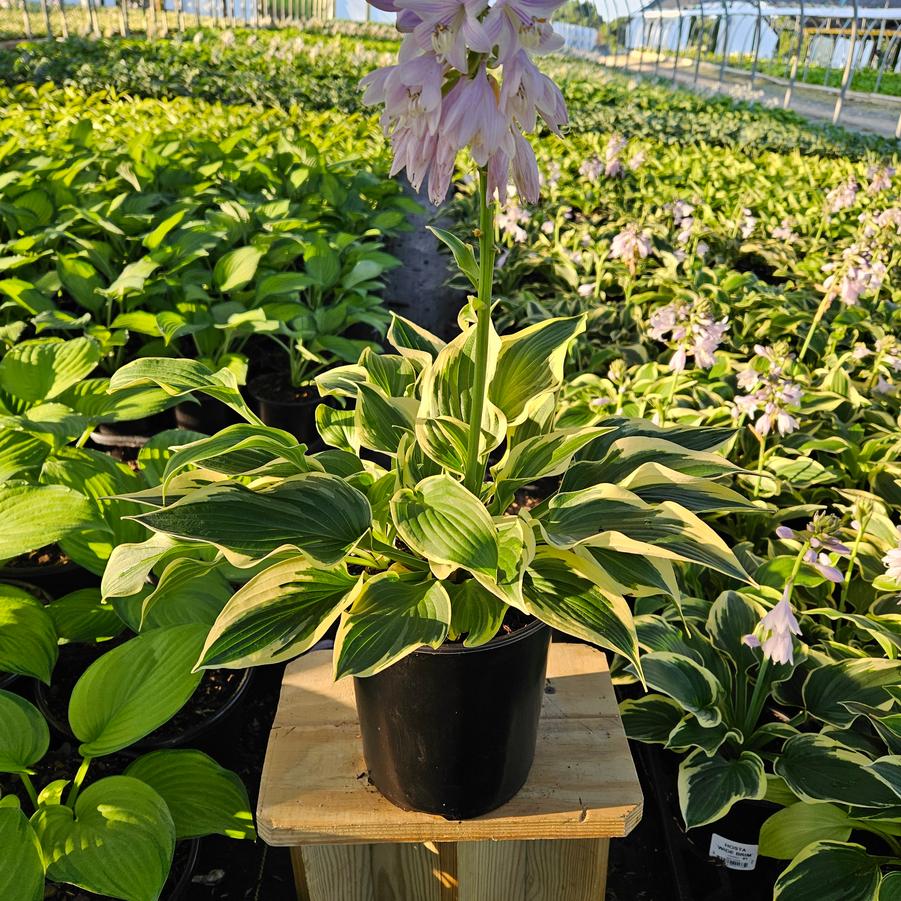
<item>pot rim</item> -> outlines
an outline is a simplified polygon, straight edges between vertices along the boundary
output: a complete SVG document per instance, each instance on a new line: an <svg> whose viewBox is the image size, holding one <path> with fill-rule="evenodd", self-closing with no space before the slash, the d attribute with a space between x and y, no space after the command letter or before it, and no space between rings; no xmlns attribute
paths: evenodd
<svg viewBox="0 0 901 901"><path fill-rule="evenodd" d="M293 408L304 408L312 406L317 406L325 400L317 394L314 384L309 386L300 387L309 387L310 393L309 397L301 399L286 400L268 397L263 394L259 384L266 381L271 376L282 378L290 385L290 378L287 373L276 371L259 374L248 381L246 385L247 390L254 400L274 406Z"/></svg>
<svg viewBox="0 0 901 901"><path fill-rule="evenodd" d="M466 647L462 644L454 645L443 644L437 648L425 646L417 649L413 654L436 655L449 655L470 654L492 650L498 647L512 644L530 637L543 629L549 631L550 627L542 621L535 617L532 622L510 633L492 638L490 641L476 647Z"/></svg>

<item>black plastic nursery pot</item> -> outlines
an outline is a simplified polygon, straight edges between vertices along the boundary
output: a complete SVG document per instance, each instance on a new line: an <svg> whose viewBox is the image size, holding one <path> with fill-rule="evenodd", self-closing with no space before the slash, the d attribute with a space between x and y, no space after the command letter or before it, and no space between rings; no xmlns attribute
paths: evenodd
<svg viewBox="0 0 901 901"><path fill-rule="evenodd" d="M442 815L448 819L469 819L494 810L510 800L526 782L534 757L545 680L550 629L537 620L474 649L450 643L437 649L421 648L377 675L353 680L362 735L364 756L371 781L386 798L402 809Z"/></svg>
<svg viewBox="0 0 901 901"><path fill-rule="evenodd" d="M239 415L232 409L216 399L205 396L198 396L194 401L186 400L174 407L174 414L176 425L180 428L208 435L212 435L229 425L243 421Z"/></svg>
<svg viewBox="0 0 901 901"><path fill-rule="evenodd" d="M63 558L61 554L39 553L11 561L0 569L0 581L16 584L28 583L50 599L57 599L76 590L100 586L101 578L70 560Z"/></svg>
<svg viewBox="0 0 901 901"><path fill-rule="evenodd" d="M315 411L321 400L315 389L294 387L283 373L267 373L251 380L248 384L248 392L261 420L268 426L286 431L308 445L318 440L318 435L315 422Z"/></svg>

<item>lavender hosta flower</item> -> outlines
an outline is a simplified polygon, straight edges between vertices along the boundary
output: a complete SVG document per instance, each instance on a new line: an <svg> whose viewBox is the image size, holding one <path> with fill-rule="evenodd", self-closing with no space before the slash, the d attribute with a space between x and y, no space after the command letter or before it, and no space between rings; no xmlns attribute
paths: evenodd
<svg viewBox="0 0 901 901"><path fill-rule="evenodd" d="M674 352L668 364L672 372L682 372L686 367L689 357L693 357L697 366L704 369L710 369L715 363L715 353L729 328L728 316L718 320L711 314L707 305L700 302L690 303L676 302L653 311L649 320L649 336L655 340L668 342Z"/></svg>
<svg viewBox="0 0 901 901"><path fill-rule="evenodd" d="M841 571L831 563L829 552L844 557L850 556L851 550L834 535L839 525L839 520L831 514L817 513L803 530L796 530L784 525L777 528L775 533L780 539L797 541L806 546L803 557L804 562L810 565L832 583L841 583L844 577Z"/></svg>
<svg viewBox="0 0 901 901"><path fill-rule="evenodd" d="M799 237L793 230L791 220L784 218L778 227L774 228L771 233L771 237L776 240L784 241L788 243L794 243L798 241Z"/></svg>
<svg viewBox="0 0 901 901"><path fill-rule="evenodd" d="M585 283L578 286L577 292L580 297L585 298L592 296L595 291L595 284L593 283Z"/></svg>
<svg viewBox="0 0 901 901"><path fill-rule="evenodd" d="M625 148L627 144L626 140L620 135L614 134L609 140L605 150L605 164L604 173L606 177L611 178L621 177L625 174L620 155Z"/></svg>
<svg viewBox="0 0 901 901"><path fill-rule="evenodd" d="M897 582L901 584L901 541L897 547L888 551L881 561L885 567L887 576Z"/></svg>
<svg viewBox="0 0 901 901"><path fill-rule="evenodd" d="M841 262L829 262L824 265L823 270L831 273L822 283L828 297L838 297L845 306L856 306L861 297L878 292L887 274L887 267L873 250L863 247L858 243L853 243L843 250Z"/></svg>
<svg viewBox="0 0 901 901"><path fill-rule="evenodd" d="M531 215L514 200L510 200L500 211L494 220L505 236L510 238L517 243L522 243L528 239L528 233L522 228L522 224L527 224L531 219Z"/></svg>
<svg viewBox="0 0 901 901"><path fill-rule="evenodd" d="M580 164L579 173L582 177L593 183L597 182L604 171L604 165L600 159L595 156L585 160Z"/></svg>
<svg viewBox="0 0 901 901"><path fill-rule="evenodd" d="M555 188L559 183L562 174L560 165L555 161L551 161L547 166L547 170L544 176L544 183L551 188Z"/></svg>
<svg viewBox="0 0 901 901"><path fill-rule="evenodd" d="M801 635L801 630L790 604L791 586L786 586L781 599L768 613L763 616L752 634L744 636L743 641L749 647L760 647L765 658L777 664L790 664L794 663L793 652L793 635Z"/></svg>
<svg viewBox="0 0 901 901"><path fill-rule="evenodd" d="M859 184L855 177L851 177L828 192L825 203L825 211L827 215L833 215L844 209L851 207L855 204L859 190Z"/></svg>
<svg viewBox="0 0 901 901"><path fill-rule="evenodd" d="M644 164L646 160L646 154L644 150L638 149L630 158L627 163L629 170L634 172L641 168Z"/></svg>
<svg viewBox="0 0 901 901"><path fill-rule="evenodd" d="M750 367L739 373L736 384L746 393L735 398L735 407L738 413L746 415L753 420L750 427L759 438L764 438L774 430L784 436L798 429L799 423L791 410L799 406L803 394L800 386L784 377L781 364L775 362L775 356L771 348L756 347L757 356L767 360L769 365L766 371L762 372Z"/></svg>
<svg viewBox="0 0 901 901"><path fill-rule="evenodd" d="M742 213L743 218L740 223L740 233L742 238L746 240L752 235L756 227L757 219L749 208L743 208Z"/></svg>
<svg viewBox="0 0 901 901"><path fill-rule="evenodd" d="M868 170L868 178L870 178L870 182L867 187L867 193L872 194L880 193L891 188L893 178L896 172L895 167L887 166L871 166Z"/></svg>
<svg viewBox="0 0 901 901"><path fill-rule="evenodd" d="M511 175L520 195L530 203L538 200L540 178L534 152L522 132L535 132L540 117L556 135L568 119L560 89L534 66L529 55L558 47L559 40L546 20L563 0L476 0L373 0L378 8L398 13L397 26L405 34L395 65L375 70L362 80L366 105L385 104L381 122L385 135L390 136L394 153L392 175L404 170L416 191L427 177L430 198L438 204L448 192L457 153L467 146L477 166L487 170L489 193L504 202Z"/></svg>
<svg viewBox="0 0 901 901"><path fill-rule="evenodd" d="M553 220L546 220L541 224L540 229L543 234L549 236L553 234L555 230L555 224Z"/></svg>
<svg viewBox="0 0 901 901"><path fill-rule="evenodd" d="M695 252L698 257L702 259L706 256L709 251L709 246L706 242L700 241L695 248Z"/></svg>
<svg viewBox="0 0 901 901"><path fill-rule="evenodd" d="M610 249L610 258L621 259L634 277L636 270L637 262L641 259L647 258L653 251L653 246L650 233L647 229L641 230L637 224L632 223L628 225L613 238Z"/></svg>

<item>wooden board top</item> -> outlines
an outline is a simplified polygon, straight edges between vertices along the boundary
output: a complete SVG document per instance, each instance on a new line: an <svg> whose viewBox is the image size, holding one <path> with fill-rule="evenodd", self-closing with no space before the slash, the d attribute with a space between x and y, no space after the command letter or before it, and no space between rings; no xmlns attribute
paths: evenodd
<svg viewBox="0 0 901 901"><path fill-rule="evenodd" d="M439 816L402 811L385 799L367 780L351 678L332 682L331 651L311 652L287 667L263 770L257 814L257 831L268 844L279 846L356 843L601 838L626 836L641 820L642 794L622 726L604 653L585 645L560 643L551 645L536 757L527 783L514 799L495 811L475 819L451 822Z"/></svg>

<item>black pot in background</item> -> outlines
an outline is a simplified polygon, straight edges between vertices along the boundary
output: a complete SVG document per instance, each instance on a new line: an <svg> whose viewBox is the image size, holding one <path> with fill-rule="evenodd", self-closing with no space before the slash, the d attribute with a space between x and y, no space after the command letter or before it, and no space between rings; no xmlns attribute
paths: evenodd
<svg viewBox="0 0 901 901"><path fill-rule="evenodd" d="M362 735L364 755L372 782L388 800L403 809L439 814L448 819L468 819L496 809L511 799L526 781L534 756L545 681L550 629L538 620L477 648L464 648L462 644L420 649L376 675L353 680Z"/></svg>
<svg viewBox="0 0 901 901"><path fill-rule="evenodd" d="M173 428L174 420L174 413L170 409L144 418L122 422L100 423L91 434L90 443L96 449L108 452L118 459L127 460L134 459L139 451L154 434Z"/></svg>
<svg viewBox="0 0 901 901"><path fill-rule="evenodd" d="M321 401L315 389L298 389L292 386L285 374L272 372L256 377L248 383L247 390L253 404L261 420L268 426L281 429L294 435L299 441L311 446L319 442L319 438L315 422L315 410Z"/></svg>
<svg viewBox="0 0 901 901"><path fill-rule="evenodd" d="M175 865L179 864L178 857L178 845L176 849L176 860L169 878L161 896L162 901L188 901L192 880L197 863L201 839L195 838L184 842L187 846L186 857L179 867L180 872L176 872Z"/></svg>
<svg viewBox="0 0 901 901"><path fill-rule="evenodd" d="M208 435L212 435L229 425L243 421L239 414L221 402L205 395L197 395L197 402L187 401L178 404L174 409L176 425L180 428Z"/></svg>
<svg viewBox="0 0 901 901"><path fill-rule="evenodd" d="M80 589L100 586L101 578L71 561L66 561L41 564L8 565L0 568L0 581L18 584L26 583L37 589L46 597L56 599Z"/></svg>

